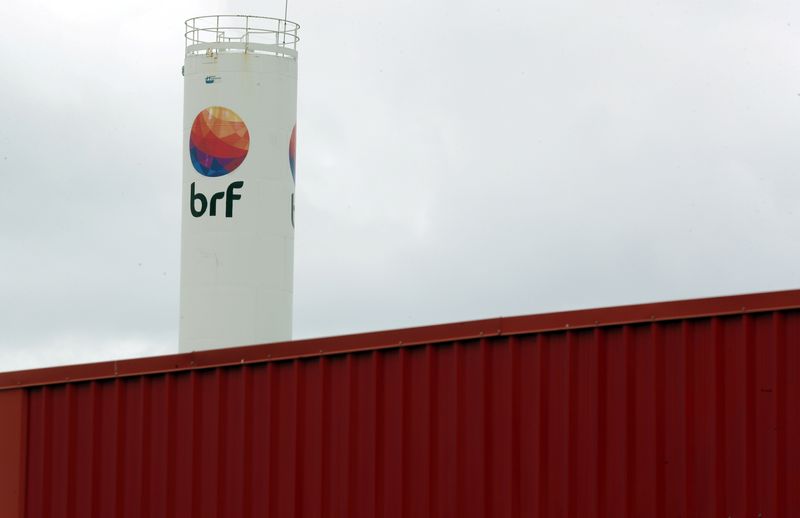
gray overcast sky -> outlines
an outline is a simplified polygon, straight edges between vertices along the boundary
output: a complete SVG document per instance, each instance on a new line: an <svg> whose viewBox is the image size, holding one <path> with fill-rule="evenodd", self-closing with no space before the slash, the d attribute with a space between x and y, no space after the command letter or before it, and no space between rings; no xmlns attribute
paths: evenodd
<svg viewBox="0 0 800 518"><path fill-rule="evenodd" d="M520 0L395 2L290 0L289 18L301 24L298 131L295 336L307 337L537 312L800 287L800 174L800 55L800 3L793 1ZM2 0L0 162L0 371L177 351L180 204L183 20L203 14L238 13L282 16L283 2Z"/></svg>

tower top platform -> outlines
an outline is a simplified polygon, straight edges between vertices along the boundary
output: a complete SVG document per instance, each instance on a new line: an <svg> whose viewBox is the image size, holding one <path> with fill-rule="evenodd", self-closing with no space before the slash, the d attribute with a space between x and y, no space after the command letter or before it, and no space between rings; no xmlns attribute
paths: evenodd
<svg viewBox="0 0 800 518"><path fill-rule="evenodd" d="M187 57L195 55L210 54L221 52L268 54L296 58L297 54L296 49L299 39L298 34L299 24L284 19L245 15L211 15L191 18L185 21L185 52Z"/></svg>

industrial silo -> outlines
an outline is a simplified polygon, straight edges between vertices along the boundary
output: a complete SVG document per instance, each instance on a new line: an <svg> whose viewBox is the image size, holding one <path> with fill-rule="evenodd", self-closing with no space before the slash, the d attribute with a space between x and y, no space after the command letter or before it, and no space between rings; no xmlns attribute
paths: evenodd
<svg viewBox="0 0 800 518"><path fill-rule="evenodd" d="M185 60L183 70L184 84L180 320L180 351L184 351L287 340L291 338L293 277L294 208L298 24L281 19L237 15L196 17L186 21Z"/></svg>

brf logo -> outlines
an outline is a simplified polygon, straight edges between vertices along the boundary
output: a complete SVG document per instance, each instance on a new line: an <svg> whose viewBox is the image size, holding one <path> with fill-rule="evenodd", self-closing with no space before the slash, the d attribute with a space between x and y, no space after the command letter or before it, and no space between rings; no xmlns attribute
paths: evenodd
<svg viewBox="0 0 800 518"><path fill-rule="evenodd" d="M225 191L215 193L208 198L203 194L196 191L195 182L192 182L190 193L190 208L192 216L197 217L202 217L208 208L208 216L216 216L217 210L217 202L225 198L225 217L230 219L233 215L233 202L241 198L240 194L236 193L236 190L242 188L245 183L242 181L237 181L230 184Z"/></svg>
<svg viewBox="0 0 800 518"><path fill-rule="evenodd" d="M250 140L249 130L243 120L232 110L219 106L211 106L203 110L196 116L191 129L189 143L189 154L194 169L200 174L207 177L220 177L231 173L242 164L248 153ZM242 197L236 191L244 186L244 181L235 181L228 186L226 190L208 196L196 191L196 184L192 181L190 193L190 210L193 217L202 217L207 211L209 216L217 216L217 203L224 199L224 213L227 218L233 217L233 203Z"/></svg>

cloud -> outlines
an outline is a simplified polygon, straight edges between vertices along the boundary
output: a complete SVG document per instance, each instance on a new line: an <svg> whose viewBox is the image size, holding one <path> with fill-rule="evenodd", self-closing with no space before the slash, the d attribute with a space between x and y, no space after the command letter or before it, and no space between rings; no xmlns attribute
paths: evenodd
<svg viewBox="0 0 800 518"><path fill-rule="evenodd" d="M745 292L797 288L800 281L793 259L800 251L797 174L800 76L795 54L800 6L780 1L767 7L722 0L704 4L619 1L609 4L546 1L485 3L440 1L430 3L290 2L289 17L301 22L295 276L295 335L302 337L563 309ZM0 272L0 364L4 371L43 363L92 361L113 354L156 354L176 351L180 199L182 21L190 16L222 11L282 13L282 3L265 12L262 3L194 4L116 3L113 11L72 4L69 13L48 0L32 11L19 2L10 7L15 21L0 37L5 49L27 41L24 52L8 52L2 93L8 106L0 132ZM35 21L41 28L34 39L27 32Z"/></svg>

